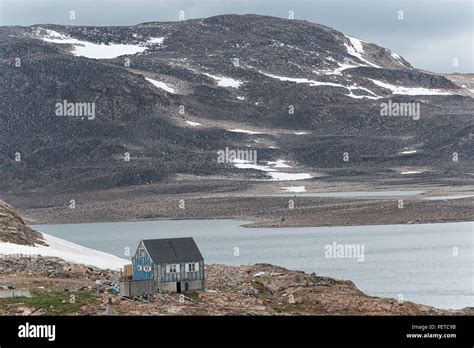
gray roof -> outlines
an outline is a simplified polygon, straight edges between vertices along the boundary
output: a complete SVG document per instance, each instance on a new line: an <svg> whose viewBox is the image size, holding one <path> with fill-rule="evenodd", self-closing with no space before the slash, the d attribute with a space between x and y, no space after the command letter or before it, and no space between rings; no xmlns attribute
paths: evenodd
<svg viewBox="0 0 474 348"><path fill-rule="evenodd" d="M186 237L184 238L158 239L146 240L142 240L151 258L154 263L175 263L191 261L200 261L204 259L192 237Z"/></svg>

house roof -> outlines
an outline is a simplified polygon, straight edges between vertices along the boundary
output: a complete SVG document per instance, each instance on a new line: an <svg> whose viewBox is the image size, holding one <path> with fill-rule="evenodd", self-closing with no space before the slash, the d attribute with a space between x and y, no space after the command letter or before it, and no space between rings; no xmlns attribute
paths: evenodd
<svg viewBox="0 0 474 348"><path fill-rule="evenodd" d="M187 237L183 238L160 239L142 240L142 241L150 257L154 263L165 263L195 261L200 261L204 259L192 237Z"/></svg>

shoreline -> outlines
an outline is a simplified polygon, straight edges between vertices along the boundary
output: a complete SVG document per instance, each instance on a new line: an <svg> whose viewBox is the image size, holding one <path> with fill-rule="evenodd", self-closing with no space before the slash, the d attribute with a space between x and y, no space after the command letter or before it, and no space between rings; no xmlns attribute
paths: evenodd
<svg viewBox="0 0 474 348"><path fill-rule="evenodd" d="M57 192L46 189L33 193L27 192L5 195L1 198L15 206L27 223L35 225L176 220L203 219L230 219L250 221L246 228L261 227L307 227L412 224L474 221L474 186L467 181L455 185L450 181L437 180L428 182L412 179L399 182L385 181L379 182L362 178L352 181L329 181L315 180L307 181L255 183L244 181L227 186L221 180L188 178L158 184L134 186L97 191L77 192ZM286 187L302 187L306 191L302 194L285 192ZM325 197L337 193L346 193L349 197ZM71 209L69 205L71 200L75 200L75 208ZM453 197L458 199L441 199L445 197ZM383 193L395 193L388 197ZM358 191L362 195L354 198ZM412 191L419 194L406 194ZM440 200L431 200L436 196ZM402 193L397 197L396 192Z"/></svg>
<svg viewBox="0 0 474 348"><path fill-rule="evenodd" d="M359 289L352 281L317 275L264 263L237 266L221 264L206 264L206 289L188 295L191 301L184 303L180 299L181 294L155 294L150 303L124 299L111 291L109 286L104 287L103 292L99 293L92 288L96 278L113 282L117 275L112 271L67 262L56 258L40 257L34 259L24 258L0 259L4 271L0 272L0 281L7 281L19 289L25 288L32 292L32 300L25 305L25 299L20 297L16 301L12 299L7 301L0 299L0 315L9 315L13 312L17 315L51 315L51 308L42 306L40 301L47 293L50 301L57 301L57 311L64 310L60 315L97 315L105 310L110 297L119 315L204 315L208 316L221 315L255 315L276 316L299 315L366 315L386 315L390 316L419 315L469 316L473 314L474 308L468 307L457 309L443 309L413 302L369 295ZM67 288L67 294L74 294L81 299L86 299L74 310L61 308ZM69 269L68 276L64 277L64 267ZM15 270L15 276L11 277L8 270ZM39 283L44 286L38 289L33 285Z"/></svg>
<svg viewBox="0 0 474 348"><path fill-rule="evenodd" d="M305 226L301 225L293 226L288 225L282 226L264 225L266 224L259 225L258 222L250 219L240 218L229 218L225 217L209 218L204 217L202 218L168 218L155 219L130 220L122 221L111 221L89 222L81 222L68 224L58 223L32 224L26 223L27 226L34 229L40 226L69 225L103 224L122 223L158 222L165 221L189 221L193 220L202 221L225 220L230 221L242 221L247 220L245 224L239 225L240 227L252 229L255 228L276 228L280 229L291 228L317 228L332 227L336 228L341 227L359 227L382 226L394 226L405 225L403 224L376 224L378 223L370 224L356 224L334 225L311 225ZM474 223L474 218L471 220L451 221L435 222L425 221L418 223L405 223L412 225L441 224L464 223Z"/></svg>
<svg viewBox="0 0 474 348"><path fill-rule="evenodd" d="M422 200L416 197L396 198L345 199L341 198L248 196L244 197L227 197L185 198L186 209L180 210L178 206L182 200L178 197L168 198L160 198L155 201L137 198L126 201L99 202L95 201L82 202L74 209L62 206L17 209L29 225L39 225L130 222L138 222L172 220L214 220L227 219L248 221L245 228L264 227L280 228L291 227L312 227L417 224L455 222L466 222L474 220L474 197L445 200ZM287 208L290 199L294 205L292 209ZM402 200L403 208L398 207Z"/></svg>

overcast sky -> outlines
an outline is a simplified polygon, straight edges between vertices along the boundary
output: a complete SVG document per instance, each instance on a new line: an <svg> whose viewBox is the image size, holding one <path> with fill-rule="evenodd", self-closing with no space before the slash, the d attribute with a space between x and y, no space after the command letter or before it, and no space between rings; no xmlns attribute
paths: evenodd
<svg viewBox="0 0 474 348"><path fill-rule="evenodd" d="M474 72L474 46L473 42L474 20L474 0L0 0L0 25L25 25L49 23L75 25L130 25L150 21L173 21L178 20L179 11L184 11L186 19L233 13L241 14L248 13L269 15L287 18L289 11L294 11L295 19L303 19L327 25L345 33L386 47L403 56L416 67L437 72ZM72 9L76 12L76 20L70 20L68 14ZM403 19L399 19L402 10Z"/></svg>

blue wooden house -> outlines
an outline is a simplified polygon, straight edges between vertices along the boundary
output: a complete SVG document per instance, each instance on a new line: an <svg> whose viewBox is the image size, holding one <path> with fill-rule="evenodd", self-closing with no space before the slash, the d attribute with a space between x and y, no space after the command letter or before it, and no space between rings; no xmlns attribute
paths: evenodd
<svg viewBox="0 0 474 348"><path fill-rule="evenodd" d="M141 240L135 253L132 257L132 280L121 280L121 294L124 296L134 296L145 295L156 292L175 292L179 293L183 292L199 290L204 288L204 259L192 237L178 238L145 240Z"/></svg>

